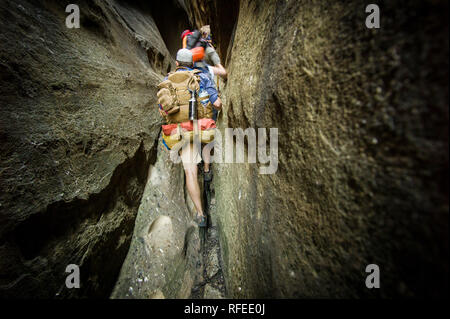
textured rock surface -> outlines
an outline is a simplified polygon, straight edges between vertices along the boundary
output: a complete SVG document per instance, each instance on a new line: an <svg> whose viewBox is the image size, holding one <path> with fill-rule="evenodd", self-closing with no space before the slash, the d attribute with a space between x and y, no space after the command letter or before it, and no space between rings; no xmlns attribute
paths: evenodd
<svg viewBox="0 0 450 319"><path fill-rule="evenodd" d="M448 293L448 24L447 1L386 1L381 4L381 30L365 28L365 5L357 1L339 2L313 1L244 1L240 3L239 14L227 66L229 74L228 82L223 89L225 105L220 127L277 127L279 131L279 168L275 175L259 175L257 164L215 165L215 184L224 273L229 297L353 297L438 296ZM365 266L372 263L378 264L381 270L381 290L365 288ZM211 17L209 21L220 32L220 27Z"/></svg>
<svg viewBox="0 0 450 319"><path fill-rule="evenodd" d="M208 262L206 266L206 271L208 279L209 278L211 278L216 275L219 270L219 266L218 255L216 250L213 250L209 252L208 257Z"/></svg>
<svg viewBox="0 0 450 319"><path fill-rule="evenodd" d="M222 293L220 291L209 284L206 284L205 286L204 295L204 299L224 299L224 297Z"/></svg>
<svg viewBox="0 0 450 319"><path fill-rule="evenodd" d="M154 107L156 90L155 86L173 62L147 8L138 1L77 1L81 14L81 29L69 29L65 27L67 1L6 1L0 1L0 154L0 297L42 297L67 296L106 297L110 293L128 249L136 215L147 178L148 167L156 159L156 145L160 127L160 116ZM81 272L81 289L66 290L65 285L65 269L68 264L79 264Z"/></svg>
<svg viewBox="0 0 450 319"><path fill-rule="evenodd" d="M158 157L156 163L150 167L148 180L136 221L132 242L127 256L121 270L120 275L113 292L111 298L147 298L162 295L166 298L189 298L194 282L198 281L202 274L203 268L200 251L199 231L185 201L183 182L184 174L181 163L175 164L169 159L169 154L160 141L158 149Z"/></svg>
<svg viewBox="0 0 450 319"><path fill-rule="evenodd" d="M180 35L185 30L190 28L190 23L186 11L186 7L183 0L167 0L163 1L149 1L152 11L156 13L153 16L163 39L172 57L175 58L177 50L180 49L181 43Z"/></svg>
<svg viewBox="0 0 450 319"><path fill-rule="evenodd" d="M202 257L201 259L204 265L203 269L203 273L194 284L190 297L193 299L223 299L226 295L226 289L220 258L220 249L219 238L217 228L217 213L215 203L214 190L211 189L212 196L209 208L209 225L202 251Z"/></svg>
<svg viewBox="0 0 450 319"><path fill-rule="evenodd" d="M0 1L0 8L0 297L109 297L115 298L332 297L415 297L448 295L448 3L444 1L381 1L381 30L370 30L365 27L365 5L357 1L336 2L318 1L232 0L228 1L170 0L159 3L142 0L80 0L81 29L67 29L65 25L67 1ZM187 198L181 165L170 162L159 138L161 120L155 107L156 85L173 65L172 56L180 45L179 33L189 27L185 9L193 26L211 24L214 39L229 74L228 81L220 85L225 108L218 123L223 134L225 127L279 128L279 166L275 175L259 175L258 164L214 164L215 203L211 207L212 222L202 254L198 229L192 221L192 204ZM81 266L81 290L65 289L66 265L75 263ZM381 290L365 288L365 267L374 262L381 269Z"/></svg>
<svg viewBox="0 0 450 319"><path fill-rule="evenodd" d="M194 212L184 184L184 173L181 163L175 164L170 160L169 152L165 148L160 141L156 163L150 167L148 180L136 221L131 245L113 292L111 298L141 299L146 298L223 298L225 292L224 281L219 260L220 251L216 226L216 218L215 205L211 206L210 214L212 221L202 246L200 238L201 232L193 220ZM201 185L202 176L200 174L199 179ZM210 289L206 291L208 284Z"/></svg>

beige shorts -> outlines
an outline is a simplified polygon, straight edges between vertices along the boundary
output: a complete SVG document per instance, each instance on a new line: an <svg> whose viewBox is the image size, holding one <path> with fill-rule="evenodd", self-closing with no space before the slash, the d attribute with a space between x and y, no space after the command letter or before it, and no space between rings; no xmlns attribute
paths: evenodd
<svg viewBox="0 0 450 319"><path fill-rule="evenodd" d="M193 143L189 143L189 145L187 145L180 150L180 155L183 165L184 169L189 168L194 167L199 163L201 162L202 158L200 153L201 149L199 151L199 147L194 145Z"/></svg>

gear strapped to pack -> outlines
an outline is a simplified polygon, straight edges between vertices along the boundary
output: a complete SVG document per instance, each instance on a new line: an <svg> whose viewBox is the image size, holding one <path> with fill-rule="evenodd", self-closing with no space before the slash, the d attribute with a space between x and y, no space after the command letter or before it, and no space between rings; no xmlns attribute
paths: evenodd
<svg viewBox="0 0 450 319"><path fill-rule="evenodd" d="M185 68L178 68L176 72L170 72L166 80L158 85L158 103L166 114L167 125L163 126L163 137L166 145L170 148L181 139L181 133L183 133L183 137L192 140L193 138L193 131L181 132L180 127L180 123L190 122L189 117L189 103L192 97L191 92L195 92L195 96L197 101L197 120L205 119L209 119L214 122L212 119L213 113L213 107L208 95L201 91L200 84L199 70L179 70ZM202 143L210 143L214 138L214 127L205 130L201 130L200 137ZM173 124L177 124L175 134L166 135L168 128L173 128Z"/></svg>
<svg viewBox="0 0 450 319"><path fill-rule="evenodd" d="M183 39L183 46L191 51L193 55L193 62L197 62L203 60L205 56L205 52L208 45L207 40L203 39L201 34L200 31L196 30L194 31L189 33L185 33L185 37Z"/></svg>

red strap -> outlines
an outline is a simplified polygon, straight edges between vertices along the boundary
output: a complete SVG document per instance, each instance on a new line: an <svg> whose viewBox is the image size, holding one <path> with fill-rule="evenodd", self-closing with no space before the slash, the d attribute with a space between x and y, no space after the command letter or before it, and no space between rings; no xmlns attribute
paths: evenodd
<svg viewBox="0 0 450 319"><path fill-rule="evenodd" d="M214 120L207 118L202 119L198 120L199 125L201 130L206 130L214 128L216 128L216 124ZM169 124L167 125L163 125L162 128L164 134L168 136L171 135L171 131L176 130L178 124ZM183 130L188 131L192 131L193 129L193 123L192 121L188 121L186 122L180 123L180 126Z"/></svg>

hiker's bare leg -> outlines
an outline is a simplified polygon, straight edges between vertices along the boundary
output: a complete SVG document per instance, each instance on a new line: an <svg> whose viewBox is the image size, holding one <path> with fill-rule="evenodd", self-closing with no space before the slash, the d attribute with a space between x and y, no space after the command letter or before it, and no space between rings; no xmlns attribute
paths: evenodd
<svg viewBox="0 0 450 319"><path fill-rule="evenodd" d="M214 74L219 76L225 79L227 78L227 72L225 68L220 64L219 64L212 67L213 71Z"/></svg>
<svg viewBox="0 0 450 319"><path fill-rule="evenodd" d="M200 194L200 188L198 183L197 174L198 169L196 164L201 161L200 155L195 151L192 143L184 146L181 150L181 157L183 162L183 166L185 171L186 180L186 184L188 191L189 195L195 206L198 215L203 215L203 211L201 199Z"/></svg>
<svg viewBox="0 0 450 319"><path fill-rule="evenodd" d="M203 155L204 167L204 171L207 172L209 171L210 165L211 154L208 152L204 152Z"/></svg>
<svg viewBox="0 0 450 319"><path fill-rule="evenodd" d="M197 165L192 165L192 167L189 167L185 168L186 181L186 185L188 190L189 195L194 204L198 214L203 216L202 202L201 204L200 189L198 184L197 173Z"/></svg>

